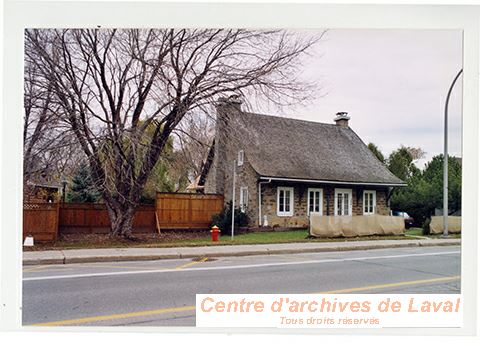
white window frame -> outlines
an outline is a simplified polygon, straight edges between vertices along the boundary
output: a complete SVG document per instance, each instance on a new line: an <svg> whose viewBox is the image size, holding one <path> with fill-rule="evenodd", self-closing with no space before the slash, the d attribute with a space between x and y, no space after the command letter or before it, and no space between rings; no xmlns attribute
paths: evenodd
<svg viewBox="0 0 480 344"><path fill-rule="evenodd" d="M245 212L248 206L248 187L243 186L241 187L240 188L240 200L239 205L240 203L240 208L241 212ZM245 196L247 197L244 197L244 190L245 192Z"/></svg>
<svg viewBox="0 0 480 344"><path fill-rule="evenodd" d="M352 193L352 189L339 189L335 188L334 195L334 215L337 216L352 216L352 198L353 200ZM348 193L349 209L348 208L349 213L348 215L342 214L343 215L338 215L338 194L340 193Z"/></svg>
<svg viewBox="0 0 480 344"><path fill-rule="evenodd" d="M319 211L317 212L313 211L312 213L319 214L320 216L323 215L323 189L321 188L308 188L307 193L307 214L309 217L310 213L310 192L320 192L319 201Z"/></svg>
<svg viewBox="0 0 480 344"><path fill-rule="evenodd" d="M376 214L376 207L377 209L376 202L376 190L364 190L363 193L363 214L366 215L372 215ZM368 211L367 212L365 211L366 201L366 194L372 194L373 200L373 207L372 212Z"/></svg>
<svg viewBox="0 0 480 344"><path fill-rule="evenodd" d="M237 164L238 166L242 166L244 163L244 150L240 150L238 151L237 160Z"/></svg>
<svg viewBox="0 0 480 344"><path fill-rule="evenodd" d="M277 187L277 216L282 217L293 216L294 212L294 188L292 187ZM283 191L290 191L290 200L289 198L290 211L286 212L287 211L280 211L280 192Z"/></svg>

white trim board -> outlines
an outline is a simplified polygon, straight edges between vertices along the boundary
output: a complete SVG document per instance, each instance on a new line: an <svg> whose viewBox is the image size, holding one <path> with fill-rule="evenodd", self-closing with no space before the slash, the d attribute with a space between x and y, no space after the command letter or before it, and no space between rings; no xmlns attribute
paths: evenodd
<svg viewBox="0 0 480 344"><path fill-rule="evenodd" d="M271 177L261 176L260 179L263 180L287 181L296 182L303 182L323 184L328 184L351 185L358 185L379 186L390 187L394 186L403 187L407 186L407 184L383 183L385 184L379 183L357 182L332 181L326 180L301 179L291 178L275 177Z"/></svg>

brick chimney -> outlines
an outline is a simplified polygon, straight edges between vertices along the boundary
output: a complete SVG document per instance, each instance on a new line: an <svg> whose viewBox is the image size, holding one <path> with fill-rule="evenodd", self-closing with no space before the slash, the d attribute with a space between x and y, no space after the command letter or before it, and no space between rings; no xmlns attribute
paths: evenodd
<svg viewBox="0 0 480 344"><path fill-rule="evenodd" d="M344 127L346 128L349 127L348 123L350 119L349 115L348 117L348 112L337 112L335 117L334 120L337 126Z"/></svg>

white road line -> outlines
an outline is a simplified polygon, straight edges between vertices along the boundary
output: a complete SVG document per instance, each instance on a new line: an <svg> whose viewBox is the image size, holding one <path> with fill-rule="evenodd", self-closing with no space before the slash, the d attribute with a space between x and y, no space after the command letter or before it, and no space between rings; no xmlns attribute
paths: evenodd
<svg viewBox="0 0 480 344"><path fill-rule="evenodd" d="M336 263L341 262L386 259L429 256L449 255L454 254L459 254L461 251L448 251L446 252L423 253L417 254L408 254L384 256L364 257L348 258L330 259L316 260L268 263L243 265L225 266L201 267L180 269L176 270L168 269L148 270L126 271L120 271L100 273L71 274L69 275L55 275L23 278L23 281L38 281L43 280L66 279L93 277L100 277L126 275L159 273L182 273L192 271L228 270L231 269L243 269L279 266L312 264Z"/></svg>

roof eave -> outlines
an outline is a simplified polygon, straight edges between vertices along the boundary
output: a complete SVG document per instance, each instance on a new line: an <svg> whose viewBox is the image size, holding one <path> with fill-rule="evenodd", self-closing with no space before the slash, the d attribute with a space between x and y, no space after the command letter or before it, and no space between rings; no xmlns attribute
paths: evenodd
<svg viewBox="0 0 480 344"><path fill-rule="evenodd" d="M260 176L260 179L265 180L287 181L292 182L303 182L323 184L330 184L353 185L377 186L393 187L404 187L408 185L405 183L387 183L369 182L347 181L324 180L310 179L289 178L283 177Z"/></svg>

